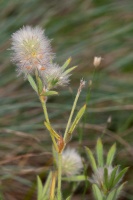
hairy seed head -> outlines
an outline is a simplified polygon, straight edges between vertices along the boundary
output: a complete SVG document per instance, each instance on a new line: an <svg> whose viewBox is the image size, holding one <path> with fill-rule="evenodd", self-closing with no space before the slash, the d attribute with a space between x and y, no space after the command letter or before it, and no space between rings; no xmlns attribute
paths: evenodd
<svg viewBox="0 0 133 200"><path fill-rule="evenodd" d="M81 157L75 149L71 148L68 148L63 152L62 157L62 173L67 176L71 176L75 175L80 174L83 168L82 160Z"/></svg>
<svg viewBox="0 0 133 200"><path fill-rule="evenodd" d="M48 89L55 88L58 86L67 86L69 84L69 80L70 74L65 74L65 72L59 65L55 64L51 64L49 68L46 69L44 75L43 80L45 84Z"/></svg>
<svg viewBox="0 0 133 200"><path fill-rule="evenodd" d="M105 167L101 167L97 168L97 170L93 173L92 178L91 180L90 178L90 182L91 182L98 185L99 187L100 189L102 185L104 180L104 169L107 168L109 178L110 180L110 176L114 168L111 166L106 167L105 165Z"/></svg>
<svg viewBox="0 0 133 200"><path fill-rule="evenodd" d="M13 51L12 56L12 61L16 64L18 68L17 69L18 75L22 74L23 72L26 77L29 74L34 74L37 68L40 74L40 75L44 73L44 70L46 70L50 63L53 56L51 49L50 42L44 34L44 32L41 28L37 27L33 28L29 26L26 26L12 34L12 45L11 50Z"/></svg>

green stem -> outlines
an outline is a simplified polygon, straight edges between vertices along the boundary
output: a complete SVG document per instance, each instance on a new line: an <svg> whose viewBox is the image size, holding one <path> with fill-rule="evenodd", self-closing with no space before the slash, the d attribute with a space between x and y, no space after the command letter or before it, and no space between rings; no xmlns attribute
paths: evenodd
<svg viewBox="0 0 133 200"><path fill-rule="evenodd" d="M43 91L40 91L40 84L39 80L40 80L38 71L36 68L35 75L38 89L39 100L40 99L43 109L43 111L45 116L46 122L50 124L50 123L47 110L46 103L45 99L46 97L40 95L40 93Z"/></svg>
<svg viewBox="0 0 133 200"><path fill-rule="evenodd" d="M61 200L61 183L62 169L62 153L58 153L58 183L57 194L58 200Z"/></svg>
<svg viewBox="0 0 133 200"><path fill-rule="evenodd" d="M46 103L44 99L42 99L44 98L40 96L40 99L43 109L46 121L46 122L50 124L50 123L47 110Z"/></svg>
<svg viewBox="0 0 133 200"><path fill-rule="evenodd" d="M47 110L46 104L42 98L40 96L40 100L43 108L45 118L47 123L50 124L50 123ZM56 143L56 141L53 135L50 133L51 138L53 142L55 148L58 153L58 147ZM46 125L45 124L45 126L46 126Z"/></svg>
<svg viewBox="0 0 133 200"><path fill-rule="evenodd" d="M89 86L87 93L86 100L86 104L88 107L88 103L91 97L91 92L92 86ZM95 77L96 69L95 67L92 74L92 83L93 85L93 81Z"/></svg>
<svg viewBox="0 0 133 200"><path fill-rule="evenodd" d="M64 137L64 142L67 137L68 131L68 130L70 126L74 112L75 108L77 104L78 99L81 92L82 86L81 82L80 85L78 89L78 91L73 104L69 119L65 130Z"/></svg>

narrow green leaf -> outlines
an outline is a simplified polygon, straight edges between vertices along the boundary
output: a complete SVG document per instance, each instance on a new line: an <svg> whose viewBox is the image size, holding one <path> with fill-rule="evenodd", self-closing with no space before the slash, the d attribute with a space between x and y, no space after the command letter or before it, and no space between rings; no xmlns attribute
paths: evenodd
<svg viewBox="0 0 133 200"><path fill-rule="evenodd" d="M43 96L47 96L58 95L58 92L54 91L48 91L40 94Z"/></svg>
<svg viewBox="0 0 133 200"><path fill-rule="evenodd" d="M39 76L37 78L38 90L39 94L41 94L43 90L43 84Z"/></svg>
<svg viewBox="0 0 133 200"><path fill-rule="evenodd" d="M97 159L98 163L98 167L103 167L104 166L103 153L103 145L101 140L100 137L97 141L96 149Z"/></svg>
<svg viewBox="0 0 133 200"><path fill-rule="evenodd" d="M71 57L69 57L65 62L62 67L63 69L68 68L66 67L70 64L71 60Z"/></svg>
<svg viewBox="0 0 133 200"><path fill-rule="evenodd" d="M71 200L71 196L70 196L65 199L67 200Z"/></svg>
<svg viewBox="0 0 133 200"><path fill-rule="evenodd" d="M109 151L107 156L106 165L108 166L112 165L112 164L114 157L114 156L116 152L116 144L112 145L112 146Z"/></svg>
<svg viewBox="0 0 133 200"><path fill-rule="evenodd" d="M43 84L39 76L39 73L37 69L36 69L35 73L37 85L39 95L40 94L41 94L43 90Z"/></svg>
<svg viewBox="0 0 133 200"><path fill-rule="evenodd" d="M91 150L87 147L85 147L87 154L87 155L89 158L91 166L94 172L97 170L97 167L95 159Z"/></svg>
<svg viewBox="0 0 133 200"><path fill-rule="evenodd" d="M65 200L71 200L71 196L67 197L67 199Z"/></svg>
<svg viewBox="0 0 133 200"><path fill-rule="evenodd" d="M55 138L59 140L60 139L60 135L55 131L49 123L45 122L44 123L44 124L49 131Z"/></svg>
<svg viewBox="0 0 133 200"><path fill-rule="evenodd" d="M30 75L27 76L27 77L30 84L34 90L35 91L38 93L37 85L36 84L32 76Z"/></svg>
<svg viewBox="0 0 133 200"><path fill-rule="evenodd" d="M85 181L86 180L86 176L82 175L78 175L78 176L64 177L62 177L62 180L65 181L71 181L76 182Z"/></svg>
<svg viewBox="0 0 133 200"><path fill-rule="evenodd" d="M58 152L59 149L58 148L55 138L58 140L60 139L60 137L56 131L54 131L54 130L49 123L45 122L44 123L44 124L49 131L53 142L53 144L57 152Z"/></svg>
<svg viewBox="0 0 133 200"><path fill-rule="evenodd" d="M120 166L116 166L113 170L110 176L109 185L109 189L112 189L113 185L113 183L117 174L119 167Z"/></svg>
<svg viewBox="0 0 133 200"><path fill-rule="evenodd" d="M126 182L125 182L121 184L116 191L115 199L118 199L119 196L124 186L125 186Z"/></svg>
<svg viewBox="0 0 133 200"><path fill-rule="evenodd" d="M43 187L41 180L39 176L37 176L37 200L41 200L42 197Z"/></svg>
<svg viewBox="0 0 133 200"><path fill-rule="evenodd" d="M79 121L83 115L86 109L86 103L79 111L76 116L75 119L72 124L68 132L69 132L71 135L77 125Z"/></svg>
<svg viewBox="0 0 133 200"><path fill-rule="evenodd" d="M121 182L121 180L129 168L130 167L127 167L125 168L121 171L119 173L116 177L114 181L113 186L115 186L120 180Z"/></svg>
<svg viewBox="0 0 133 200"><path fill-rule="evenodd" d="M106 168L104 168L104 182L103 183L105 188L108 190L108 179L109 181L108 173L108 169Z"/></svg>
<svg viewBox="0 0 133 200"><path fill-rule="evenodd" d="M106 200L115 200L116 193L116 189L115 189L108 194L110 195L108 195Z"/></svg>
<svg viewBox="0 0 133 200"><path fill-rule="evenodd" d="M70 68L63 73L66 74L67 74L74 70L74 69L78 67L76 66L74 66Z"/></svg>
<svg viewBox="0 0 133 200"><path fill-rule="evenodd" d="M93 184L92 187L93 192L94 196L96 199L97 200L103 200L102 195L100 190L96 184Z"/></svg>
<svg viewBox="0 0 133 200"><path fill-rule="evenodd" d="M47 194L47 193L49 189L52 177L52 172L50 172L45 183L42 193L42 200L44 199Z"/></svg>

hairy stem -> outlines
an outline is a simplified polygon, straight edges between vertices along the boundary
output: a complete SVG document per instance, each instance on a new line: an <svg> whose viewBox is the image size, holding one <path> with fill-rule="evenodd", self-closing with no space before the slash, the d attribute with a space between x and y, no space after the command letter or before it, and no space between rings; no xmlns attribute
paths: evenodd
<svg viewBox="0 0 133 200"><path fill-rule="evenodd" d="M58 183L57 194L58 200L61 200L61 183L62 169L62 153L58 153Z"/></svg>
<svg viewBox="0 0 133 200"><path fill-rule="evenodd" d="M47 110L46 103L44 99L43 98L45 97L41 96L40 95L40 99L43 109L46 121L46 122L50 124L50 123Z"/></svg>

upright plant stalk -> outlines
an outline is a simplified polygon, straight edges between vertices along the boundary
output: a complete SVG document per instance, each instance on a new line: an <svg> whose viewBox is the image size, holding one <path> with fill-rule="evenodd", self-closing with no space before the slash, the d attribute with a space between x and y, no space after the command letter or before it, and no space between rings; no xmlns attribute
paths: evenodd
<svg viewBox="0 0 133 200"><path fill-rule="evenodd" d="M25 76L34 90L37 94L39 98L42 105L45 120L44 124L49 131L58 157L57 166L58 173L52 173L52 180L49 197L53 200L55 199L56 177L58 176L57 188L57 192L58 200L62 200L61 186L62 164L62 152L66 144L64 140L68 135L68 131L71 130L71 135L75 127L81 117L83 110L80 111L74 121L70 129L72 119L77 102L81 91L83 86L85 85L85 81L81 80L80 84L70 115L65 132L63 139L51 126L47 110L46 101L48 96L58 94L56 91L52 91L51 89L57 86L68 86L69 80L70 72L74 70L76 66L70 67L72 68L67 68L72 58L69 58L61 67L57 64L52 62L54 57L51 49L50 40L48 40L44 33L43 29L36 27L35 28L28 26L26 26L15 32L12 36L12 43L13 57L13 61L18 67L17 71ZM44 196L46 192L47 188L49 184L50 178L48 178L48 181L43 190L43 187L40 178L38 178L38 183L39 197ZM31 76L35 76L36 81L35 79ZM45 74L44 72L45 69ZM45 199L40 199L43 200Z"/></svg>
<svg viewBox="0 0 133 200"><path fill-rule="evenodd" d="M44 99L43 100L43 96L40 96L40 99L43 109L46 121L46 122L50 124L50 123L47 110L46 103Z"/></svg>
<svg viewBox="0 0 133 200"><path fill-rule="evenodd" d="M58 153L58 183L57 194L58 200L61 200L61 182L62 168L62 153Z"/></svg>

